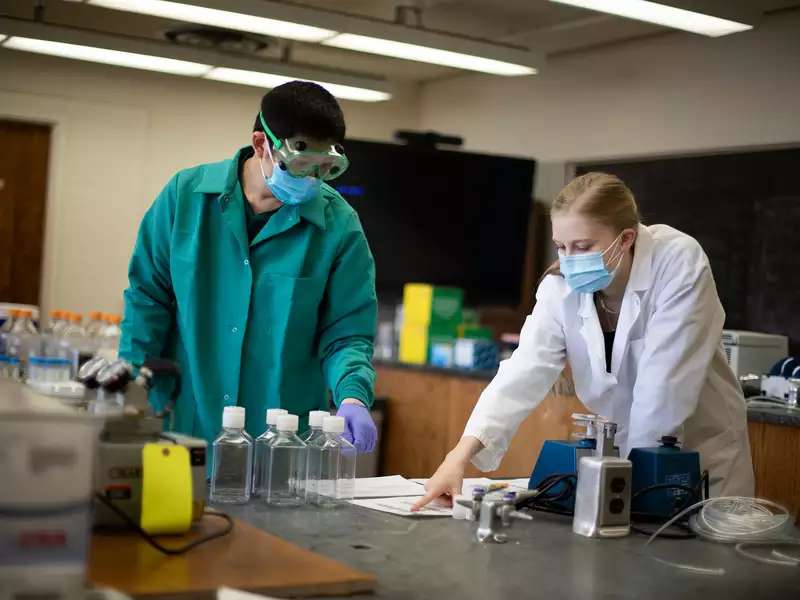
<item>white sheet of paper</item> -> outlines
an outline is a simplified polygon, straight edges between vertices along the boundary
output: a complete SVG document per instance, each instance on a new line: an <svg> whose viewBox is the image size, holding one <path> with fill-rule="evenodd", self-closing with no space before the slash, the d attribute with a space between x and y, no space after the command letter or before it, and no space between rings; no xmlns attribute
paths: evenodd
<svg viewBox="0 0 800 600"><path fill-rule="evenodd" d="M376 498L410 496L418 496L424 492L423 488L420 484L405 478L399 475L382 477L358 478L355 481L355 498Z"/></svg>
<svg viewBox="0 0 800 600"><path fill-rule="evenodd" d="M220 587L217 592L217 600L280 600L274 597L262 595L243 591L227 587Z"/></svg>
<svg viewBox="0 0 800 600"><path fill-rule="evenodd" d="M428 505L418 512L411 512L411 507L422 496L414 496L412 497L384 498L374 499L361 499L351 500L350 502L355 505L392 514L408 517L448 517L452 515L452 508L439 506L431 504Z"/></svg>

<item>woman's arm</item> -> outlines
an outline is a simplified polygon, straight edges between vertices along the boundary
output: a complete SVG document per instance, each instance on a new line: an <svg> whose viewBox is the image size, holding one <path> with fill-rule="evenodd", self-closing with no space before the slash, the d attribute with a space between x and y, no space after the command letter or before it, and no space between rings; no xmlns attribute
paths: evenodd
<svg viewBox="0 0 800 600"><path fill-rule="evenodd" d="M496 376L482 394L466 426L463 437L447 457L426 486L427 493L416 505L417 510L436 497L460 495L463 474L470 461L482 470L489 471L497 468L521 422L544 398L565 366L566 352L561 316L556 314L563 290L555 276L545 277L537 293L537 302L520 333L520 345L510 358L502 363Z"/></svg>
<svg viewBox="0 0 800 600"><path fill-rule="evenodd" d="M537 302L532 313L527 319L520 333L520 344L512 356L501 364L497 374L481 395L465 428L464 435L477 438L483 446L472 458L473 464L484 472L497 469L520 424L548 393L566 364L565 338L562 324L563 318L561 278L549 276L544 279L537 292Z"/></svg>

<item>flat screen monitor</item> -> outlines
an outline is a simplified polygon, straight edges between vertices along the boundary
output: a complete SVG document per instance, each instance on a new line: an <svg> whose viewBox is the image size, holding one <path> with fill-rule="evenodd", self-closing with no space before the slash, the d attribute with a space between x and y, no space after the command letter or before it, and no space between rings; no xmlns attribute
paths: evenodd
<svg viewBox="0 0 800 600"><path fill-rule="evenodd" d="M535 160L356 140L350 140L344 145L351 164L349 171L331 183L357 211L376 261L376 284L380 302L396 302L401 300L403 285L408 282L419 282L464 288L466 303L475 306L495 305L518 306L520 301L535 169Z"/></svg>

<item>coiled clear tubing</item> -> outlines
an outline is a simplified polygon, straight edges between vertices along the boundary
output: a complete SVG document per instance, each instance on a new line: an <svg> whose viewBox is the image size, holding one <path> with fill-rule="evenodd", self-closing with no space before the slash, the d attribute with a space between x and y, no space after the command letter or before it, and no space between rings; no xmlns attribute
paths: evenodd
<svg viewBox="0 0 800 600"><path fill-rule="evenodd" d="M716 542L736 544L736 551L743 556L768 564L797 567L800 563L800 558L777 550L777 548L800 548L800 540L788 536L785 530L790 521L789 511L780 505L767 499L735 496L706 499L683 510L657 530L645 543L645 549L666 529L687 514L701 508L689 521L690 527L699 537ZM651 556L657 561L695 573L714 575L724 575L726 570L720 568L710 568L664 560L653 555L651 549ZM757 547L773 549L772 558L750 551Z"/></svg>

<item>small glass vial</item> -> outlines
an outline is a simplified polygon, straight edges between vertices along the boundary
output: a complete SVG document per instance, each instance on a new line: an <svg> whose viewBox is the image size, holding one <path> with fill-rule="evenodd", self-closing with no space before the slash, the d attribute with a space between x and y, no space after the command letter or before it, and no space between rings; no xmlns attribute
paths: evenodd
<svg viewBox="0 0 800 600"><path fill-rule="evenodd" d="M267 428L255 441L255 452L252 497L265 497L269 480L269 448L273 439L277 436L277 417L288 414L288 411L284 409L268 409L266 412L266 422Z"/></svg>
<svg viewBox="0 0 800 600"><path fill-rule="evenodd" d="M243 504L249 500L252 484L253 440L244 430L245 422L245 409L241 407L225 407L223 413L222 431L213 444L213 463L211 481L210 502L215 503Z"/></svg>
<svg viewBox="0 0 800 600"><path fill-rule="evenodd" d="M295 415L280 415L277 420L278 435L273 439L269 449L270 460L269 475L266 498L268 504L276 506L297 506L303 504L306 472L306 460L307 446L297 435L298 424L299 418Z"/></svg>
<svg viewBox="0 0 800 600"><path fill-rule="evenodd" d="M309 468L307 490L307 500L319 506L335 506L353 499L354 495L356 463L356 448L341 436L346 427L344 417L328 416L323 419L324 438L318 439L309 447Z"/></svg>

